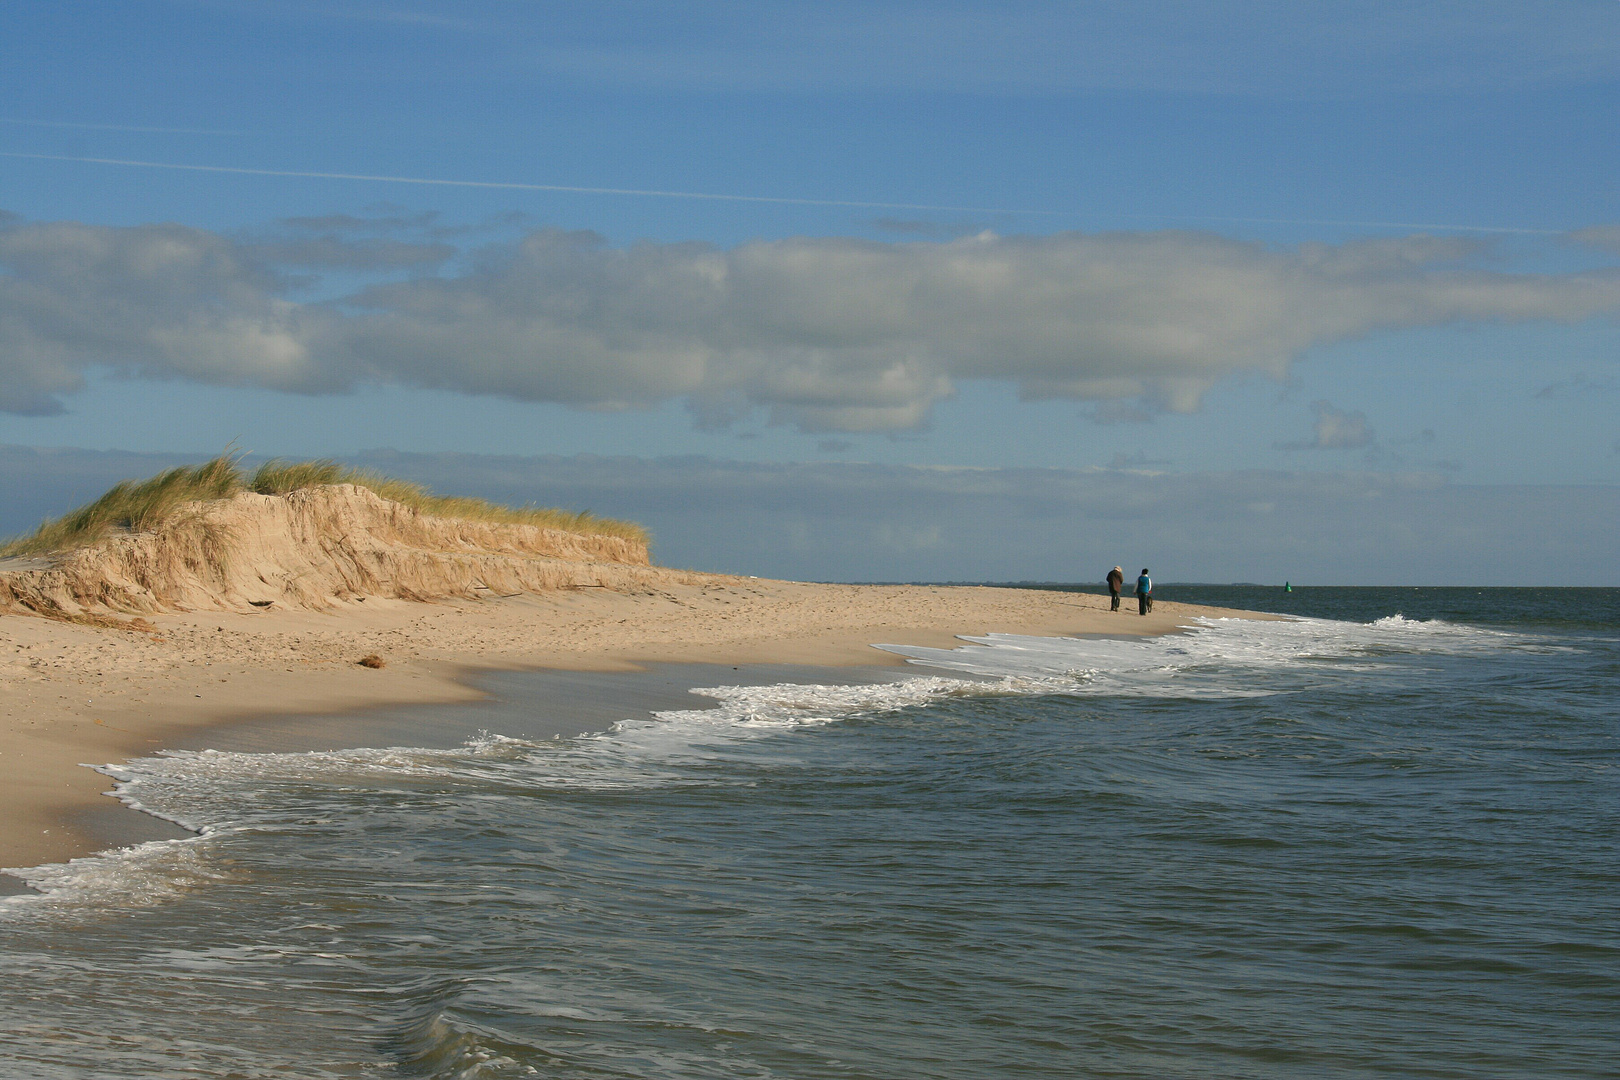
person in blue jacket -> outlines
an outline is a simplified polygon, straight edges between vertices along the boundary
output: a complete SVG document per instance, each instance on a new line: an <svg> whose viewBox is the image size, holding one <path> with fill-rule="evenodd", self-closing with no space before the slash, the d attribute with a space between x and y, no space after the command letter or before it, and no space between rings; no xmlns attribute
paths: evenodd
<svg viewBox="0 0 1620 1080"><path fill-rule="evenodd" d="M1139 614L1144 616L1152 610L1152 585L1148 568L1144 568L1136 583L1136 593L1139 605Z"/></svg>

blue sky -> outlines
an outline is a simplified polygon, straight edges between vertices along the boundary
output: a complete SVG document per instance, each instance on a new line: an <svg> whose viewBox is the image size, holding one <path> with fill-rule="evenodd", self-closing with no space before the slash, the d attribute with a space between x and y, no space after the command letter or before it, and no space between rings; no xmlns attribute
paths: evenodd
<svg viewBox="0 0 1620 1080"><path fill-rule="evenodd" d="M352 456L370 450L511 457L589 454L639 461L668 483L672 459L851 467L1099 471L1147 486L1261 474L1342 498L1348 476L1484 489L1577 484L1603 504L1620 480L1620 138L1620 3L989 3L985 4L169 2L67 5L19 0L0 40L0 240L0 444L196 455L233 443L260 454ZM895 522L852 518L825 558L765 557L750 573L813 565L820 577L903 577L904 557L871 574L860 553L894 539ZM1532 561L1522 530L1502 529L1500 545L1479 541L1458 574L1504 581ZM1615 576L1614 532L1600 515L1563 540ZM1391 573L1349 547L1311 572L1344 581ZM965 551L917 576L1021 576ZM1458 498L1482 538L1491 536L1490 498ZM699 520L669 538L684 553L703 549Z"/></svg>

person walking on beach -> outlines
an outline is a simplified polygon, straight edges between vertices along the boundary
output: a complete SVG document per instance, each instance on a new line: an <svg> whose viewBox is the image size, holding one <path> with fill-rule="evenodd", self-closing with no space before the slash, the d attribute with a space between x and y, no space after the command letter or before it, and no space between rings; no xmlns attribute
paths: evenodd
<svg viewBox="0 0 1620 1080"><path fill-rule="evenodd" d="M1139 604L1139 614L1145 616L1152 610L1152 585L1148 568L1144 568L1136 583L1136 593Z"/></svg>
<svg viewBox="0 0 1620 1080"><path fill-rule="evenodd" d="M1121 566L1117 566L1108 573L1106 579L1111 599L1111 612L1118 612L1120 608L1120 600L1124 577Z"/></svg>

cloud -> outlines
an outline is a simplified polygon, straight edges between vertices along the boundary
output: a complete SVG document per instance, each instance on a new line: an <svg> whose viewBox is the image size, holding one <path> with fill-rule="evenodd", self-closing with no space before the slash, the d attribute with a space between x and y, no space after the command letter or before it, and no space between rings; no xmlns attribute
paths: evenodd
<svg viewBox="0 0 1620 1080"><path fill-rule="evenodd" d="M475 251L465 270L372 285L322 303L291 300L309 281L288 274L277 258L319 258L323 266L383 269L432 264L443 249L329 233L309 247L270 245L177 225L118 226L13 222L0 225L0 408L40 411L79 387L91 364L148 376L311 393L342 391L361 383L394 383L598 409L636 408L681 399L700 423L722 428L762 410L769 421L811 432L899 431L919 427L962 378L1010 382L1024 398L1090 401L1136 419L1154 409L1193 411L1208 388L1229 375L1256 373L1281 378L1307 349L1371 334L1453 323L1577 320L1620 309L1620 273L1514 274L1498 269L1480 242L1423 236L1277 249L1196 232L976 236L941 242L799 237L723 248L696 242L609 246L594 234L543 230Z"/></svg>
<svg viewBox="0 0 1620 1080"><path fill-rule="evenodd" d="M279 265L367 271L381 271L436 266L452 258L458 252L455 247L442 243L415 243L380 239L354 240L328 236L259 241L244 246L244 252L257 261Z"/></svg>
<svg viewBox="0 0 1620 1080"><path fill-rule="evenodd" d="M1106 426L1123 423L1148 424L1156 419L1157 413L1139 403L1120 401L1104 401L1097 404L1089 413L1089 419L1094 423Z"/></svg>
<svg viewBox="0 0 1620 1080"><path fill-rule="evenodd" d="M387 203L371 206L364 216L346 213L283 218L276 224L293 233L372 235L379 236L410 234L437 242L483 233L533 226L533 220L523 211L508 211L490 215L477 222L453 225L441 224L438 211L407 212L405 208Z"/></svg>
<svg viewBox="0 0 1620 1080"><path fill-rule="evenodd" d="M313 355L308 344L311 322L328 316L280 298L291 283L270 267L256 261L247 247L217 234L176 225L109 228L68 222L0 228L0 405L15 411L44 411L59 395L81 388L85 366L99 362L156 376L307 391L342 389L354 376Z"/></svg>
<svg viewBox="0 0 1620 1080"><path fill-rule="evenodd" d="M283 218L277 223L290 230L327 234L345 233L383 234L404 231L424 230L434 226L439 216L437 212L406 213L401 207L386 207L386 212L363 216L345 213Z"/></svg>
<svg viewBox="0 0 1620 1080"><path fill-rule="evenodd" d="M1363 412L1339 410L1326 400L1316 400L1310 406L1315 416L1312 438L1308 441L1279 443L1275 444L1277 449L1291 450L1312 449L1350 449L1366 447L1373 443L1375 434Z"/></svg>
<svg viewBox="0 0 1620 1080"><path fill-rule="evenodd" d="M1571 242L1612 252L1620 253L1620 225L1600 225L1573 231L1565 235L1565 239Z"/></svg>
<svg viewBox="0 0 1620 1080"><path fill-rule="evenodd" d="M1155 470L1175 464L1170 459L1156 458L1149 457L1145 451L1139 450L1133 454L1127 454L1123 452L1116 452L1106 468L1117 470Z"/></svg>
<svg viewBox="0 0 1620 1080"><path fill-rule="evenodd" d="M1413 435L1395 439L1389 441L1388 445L1395 446L1431 445L1436 441L1437 436L1434 428L1425 428Z"/></svg>

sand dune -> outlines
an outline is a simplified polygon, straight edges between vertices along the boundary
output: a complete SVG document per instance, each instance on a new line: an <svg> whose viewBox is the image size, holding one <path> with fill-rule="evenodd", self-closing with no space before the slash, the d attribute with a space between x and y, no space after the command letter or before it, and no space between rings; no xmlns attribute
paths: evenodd
<svg viewBox="0 0 1620 1080"><path fill-rule="evenodd" d="M246 494L195 506L156 532L113 537L90 549L0 567L0 866L25 866L87 853L106 845L110 834L92 822L109 807L107 778L84 767L152 753L201 728L273 713L325 714L341 729L343 712L383 704L470 701L466 675L476 669L559 668L621 671L648 662L894 664L899 659L870 647L879 642L951 647L959 634L1163 634L1210 610L1162 602L1153 616L1111 615L1103 596L999 588L806 584L665 569L649 565L645 545L634 540L431 517L342 484L275 497ZM369 654L381 659L381 669L357 664Z"/></svg>
<svg viewBox="0 0 1620 1080"><path fill-rule="evenodd" d="M146 613L193 610L246 611L267 605L322 610L338 601L363 596L426 599L546 590L579 585L624 585L648 580L646 543L615 536L581 534L540 527L435 517L384 499L366 488L342 483L269 496L242 491L228 498L191 504L157 530L111 538L99 544L41 559L0 560L0 604L46 614Z"/></svg>

